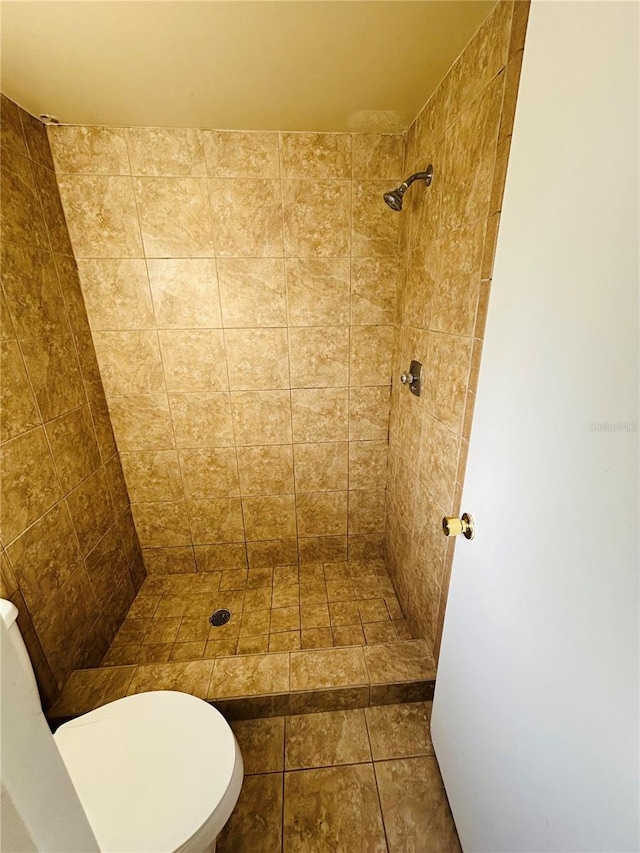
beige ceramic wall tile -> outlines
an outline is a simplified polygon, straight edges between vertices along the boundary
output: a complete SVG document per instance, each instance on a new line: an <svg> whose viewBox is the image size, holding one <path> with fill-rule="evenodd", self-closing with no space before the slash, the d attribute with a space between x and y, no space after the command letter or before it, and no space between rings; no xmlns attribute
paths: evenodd
<svg viewBox="0 0 640 853"><path fill-rule="evenodd" d="M172 547L192 544L186 505L183 501L170 503L141 503L132 505L132 511L141 546L145 548Z"/></svg>
<svg viewBox="0 0 640 853"><path fill-rule="evenodd" d="M403 327L398 342L396 352L400 354L401 358L401 362L400 366L403 371L413 358L418 361L423 365L428 364L429 358L431 338L429 333L421 329ZM428 394L428 385L425 389L425 399Z"/></svg>
<svg viewBox="0 0 640 853"><path fill-rule="evenodd" d="M183 449L179 451L179 456L186 498L192 500L221 497L229 497L240 494L235 447L212 449Z"/></svg>
<svg viewBox="0 0 640 853"><path fill-rule="evenodd" d="M197 568L198 572L213 572L221 569L238 570L247 568L247 560L245 542L240 543L212 544L194 547Z"/></svg>
<svg viewBox="0 0 640 853"><path fill-rule="evenodd" d="M363 179L384 180L398 183L402 180L405 138L403 134L353 134L353 179Z"/></svg>
<svg viewBox="0 0 640 853"><path fill-rule="evenodd" d="M325 536L307 537L299 539L299 554L301 563L326 562L342 562L346 561L348 552L346 535L329 535Z"/></svg>
<svg viewBox="0 0 640 853"><path fill-rule="evenodd" d="M76 348L81 365L82 378L87 396L92 403L97 403L101 405L104 401L104 389L95 349L93 338L90 331L81 331L74 334Z"/></svg>
<svg viewBox="0 0 640 853"><path fill-rule="evenodd" d="M105 470L107 477L108 485L116 517L119 518L129 512L130 503L123 472L119 457L116 453L110 457L105 466Z"/></svg>
<svg viewBox="0 0 640 853"><path fill-rule="evenodd" d="M287 323L284 263L281 259L270 259L221 258L217 261L223 321L225 328L265 327L283 327Z"/></svg>
<svg viewBox="0 0 640 853"><path fill-rule="evenodd" d="M441 225L444 230L448 231L486 217L490 211L489 206L504 84L504 75L499 75L484 91L470 107L462 112L454 128L448 129L445 141L445 162L449 163L447 181L443 185Z"/></svg>
<svg viewBox="0 0 640 853"><path fill-rule="evenodd" d="M293 432L293 441L297 443L338 440L345 440L348 436L348 398L349 392L347 388L312 389L294 389L291 393Z"/></svg>
<svg viewBox="0 0 640 853"><path fill-rule="evenodd" d="M256 179L209 179L208 181L217 253L220 257L277 257L283 254L281 195L280 181Z"/></svg>
<svg viewBox="0 0 640 853"><path fill-rule="evenodd" d="M206 180L191 178L134 178L133 182L145 254L148 258L189 258L214 256L213 235Z"/></svg>
<svg viewBox="0 0 640 853"><path fill-rule="evenodd" d="M429 414L425 413L423 424L422 444L420 450L420 477L425 485L430 489L438 503L448 511L452 508L453 498L455 487L460 437Z"/></svg>
<svg viewBox="0 0 640 853"><path fill-rule="evenodd" d="M430 338L429 372L431 389L428 402L425 401L436 418L451 429L459 433L462 428L472 346L472 340L456 336L433 333Z"/></svg>
<svg viewBox="0 0 640 853"><path fill-rule="evenodd" d="M290 388L287 328L275 328L273 329L227 329L224 333L225 344L229 374L229 383L232 391L243 390L270 390Z"/></svg>
<svg viewBox="0 0 640 853"><path fill-rule="evenodd" d="M94 343L102 380L107 394L112 395L163 393L165 389L163 372L157 333L153 331L107 331L94 333Z"/></svg>
<svg viewBox="0 0 640 853"><path fill-rule="evenodd" d="M433 242L425 248L419 248L408 252L404 283L402 290L402 298L398 304L398 318L402 324L402 332L408 327L427 329L431 326L432 297L438 280L437 259L437 243Z"/></svg>
<svg viewBox="0 0 640 853"><path fill-rule="evenodd" d="M186 331L170 330L161 330L158 334L161 351L167 390L172 392L228 391L228 379L222 330L192 330Z"/></svg>
<svg viewBox="0 0 640 853"><path fill-rule="evenodd" d="M371 385L389 385L391 378L391 361L394 339L394 331L392 326L355 326L351 329L350 338L350 384L364 386Z"/></svg>
<svg viewBox="0 0 640 853"><path fill-rule="evenodd" d="M261 447L245 447L238 451L238 463L241 491L242 495L292 494L294 490L293 467L293 454L291 445L277 445Z"/></svg>
<svg viewBox="0 0 640 853"><path fill-rule="evenodd" d="M127 146L132 174L148 176L188 176L197 177L206 175L206 170L203 145L200 131L192 128L129 128L126 130Z"/></svg>
<svg viewBox="0 0 640 853"><path fill-rule="evenodd" d="M65 682L72 669L73 652L67 641L70 637L63 627L67 608L74 613L74 635L86 638L91 630L92 618L95 612L95 602L85 567L79 566L63 587L34 617L34 626L38 635L43 651L60 686Z"/></svg>
<svg viewBox="0 0 640 853"><path fill-rule="evenodd" d="M89 334L90 328L76 262L72 256L65 256L58 254L54 254L54 261L61 289L64 294L65 307L67 312L68 321L74 335Z"/></svg>
<svg viewBox="0 0 640 853"><path fill-rule="evenodd" d="M86 556L113 522L113 510L111 504L106 476L102 467L75 488L66 498L67 504L83 555Z"/></svg>
<svg viewBox="0 0 640 853"><path fill-rule="evenodd" d="M230 395L226 393L191 393L171 394L169 398L176 447L216 447L233 446L234 442Z"/></svg>
<svg viewBox="0 0 640 853"><path fill-rule="evenodd" d="M120 451L151 450L160 450L173 448L174 441L170 410L167 396L162 394L146 395L114 396L109 398L109 415Z"/></svg>
<svg viewBox="0 0 640 853"><path fill-rule="evenodd" d="M81 405L86 400L77 355L73 342L69 336L57 337L35 338L21 341L21 349L31 383L42 418L46 421Z"/></svg>
<svg viewBox="0 0 640 853"><path fill-rule="evenodd" d="M289 322L291 326L316 326L349 325L350 268L348 259L302 258L289 258L287 262L287 299Z"/></svg>
<svg viewBox="0 0 640 853"><path fill-rule="evenodd" d="M20 589L31 614L35 613L51 596L65 584L82 560L65 503L61 502L55 506L11 544L7 550L7 554L20 585Z"/></svg>
<svg viewBox="0 0 640 853"><path fill-rule="evenodd" d="M31 160L34 165L41 165L53 172L54 166L48 141L46 128L40 119L33 116L21 109L20 115L24 137L27 148L27 155Z"/></svg>
<svg viewBox="0 0 640 853"><path fill-rule="evenodd" d="M291 443L292 438L291 427L291 395L289 391L276 391L248 392L232 392L231 399L236 446L282 444Z"/></svg>
<svg viewBox="0 0 640 853"><path fill-rule="evenodd" d="M447 118L450 123L490 82L507 62L512 12L512 4L504 1L496 4L492 11L475 34L468 46L452 69L447 112Z"/></svg>
<svg viewBox="0 0 640 853"><path fill-rule="evenodd" d="M181 476L177 453L171 450L161 451L142 451L121 453L121 461L130 498L134 502L165 501L178 501L184 498Z"/></svg>
<svg viewBox="0 0 640 853"><path fill-rule="evenodd" d="M13 151L25 157L28 156L28 152L21 117L24 112L14 102L10 100L4 95L0 95L0 116L2 120L2 128L0 131L0 142L5 150Z"/></svg>
<svg viewBox="0 0 640 853"><path fill-rule="evenodd" d="M321 492L297 495L296 502L298 532L299 536L323 536L343 534L347 532L347 492L343 491L337 492Z"/></svg>
<svg viewBox="0 0 640 853"><path fill-rule="evenodd" d="M142 550L146 570L149 575L184 574L195 572L194 550L190 547L176 547L172 548L159 548Z"/></svg>
<svg viewBox="0 0 640 853"><path fill-rule="evenodd" d="M21 109L4 95L0 95L0 116L2 119L2 128L0 131L0 142L4 148L14 151L24 156L28 155L27 148L22 126L21 117Z"/></svg>
<svg viewBox="0 0 640 853"><path fill-rule="evenodd" d="M151 259L147 261L154 310L158 328L186 329L191 328L216 328L222 326L216 267L214 258L186 258L184 259Z"/></svg>
<svg viewBox="0 0 640 853"><path fill-rule="evenodd" d="M35 179L41 203L42 212L48 233L52 251L69 256L73 254L63 210L58 191L56 178L54 173L43 166L33 164Z"/></svg>
<svg viewBox="0 0 640 853"><path fill-rule="evenodd" d="M407 130L404 176L424 170L433 152L434 144L441 137L449 123L447 111L450 91L451 74L448 74L442 84L438 87L422 110Z"/></svg>
<svg viewBox="0 0 640 853"><path fill-rule="evenodd" d="M246 538L250 540L259 540L276 539L284 537L296 537L296 527L295 502L293 495L243 498L242 503Z"/></svg>
<svg viewBox="0 0 640 853"><path fill-rule="evenodd" d="M3 341L0 350L0 441L3 442L39 425L40 417L37 409L36 402L30 387L23 359L17 341Z"/></svg>
<svg viewBox="0 0 640 853"><path fill-rule="evenodd" d="M119 330L150 329L156 327L145 260L139 259L101 259L80 259L77 264L91 328L95 330Z"/></svg>
<svg viewBox="0 0 640 853"><path fill-rule="evenodd" d="M6 148L4 152L0 171L3 206L0 222L0 235L3 240L29 245L41 249L48 249L49 243L31 162Z"/></svg>
<svg viewBox="0 0 640 853"><path fill-rule="evenodd" d="M57 180L73 247L76 258L138 258L143 256L142 244L131 177L116 177L73 175L61 175Z"/></svg>
<svg viewBox="0 0 640 853"><path fill-rule="evenodd" d="M189 501L187 505L193 541L195 545L203 545L211 543L229 543L245 541L241 504L239 498L218 498L214 499Z"/></svg>
<svg viewBox="0 0 640 853"><path fill-rule="evenodd" d="M26 338L67 333L67 322L64 303L53 259L50 254L19 244L3 243L1 247L2 283L7 308L10 313L13 332L10 337Z"/></svg>
<svg viewBox="0 0 640 853"><path fill-rule="evenodd" d="M64 126L60 125L47 128L57 174L83 174L128 175L130 171L126 142L125 130L120 128Z"/></svg>
<svg viewBox="0 0 640 853"><path fill-rule="evenodd" d="M348 350L349 344L349 329L344 327L316 327L304 329L289 329L289 353L291 368L291 383L293 388L312 388L344 386L348 384L349 372Z"/></svg>
<svg viewBox="0 0 640 853"><path fill-rule="evenodd" d="M53 165L50 152L47 143L46 129L40 121L12 102L6 97L2 96L3 121L10 125L3 139L3 145L5 141L9 143L6 147L9 154L18 153L24 158L29 158L32 162L42 164L53 171ZM19 134L20 144L16 144L16 138Z"/></svg>
<svg viewBox="0 0 640 853"><path fill-rule="evenodd" d="M512 139L510 134L504 137L501 137L505 127L504 120L500 126L501 139L500 139L496 153L496 158L490 203L490 209L491 215L501 211L502 207L503 196ZM509 84L513 77L508 77L505 83L505 101L510 92L510 88ZM516 65L518 72L520 68ZM509 73L510 65L507 73Z"/></svg>
<svg viewBox="0 0 640 853"><path fill-rule="evenodd" d="M385 494L384 490L373 491L358 490L349 492L349 534L375 533L384 531L385 507Z"/></svg>
<svg viewBox="0 0 640 853"><path fill-rule="evenodd" d="M282 183L283 199L285 254L290 257L344 257L349 255L351 250L351 183L347 181L308 181L286 180Z"/></svg>
<svg viewBox="0 0 640 853"><path fill-rule="evenodd" d="M1 538L4 543L9 543L48 509L62 496L59 483L43 429L37 428L5 443L0 456L0 491L2 499L0 507L0 518Z"/></svg>
<svg viewBox="0 0 640 853"><path fill-rule="evenodd" d="M81 481L93 473L101 465L101 459L93 423L88 404L67 413L45 425L45 429L61 484L65 492L69 492Z"/></svg>
<svg viewBox="0 0 640 853"><path fill-rule="evenodd" d="M358 441L349 443L349 489L373 489L378 488L386 482L388 451L388 441Z"/></svg>
<svg viewBox="0 0 640 853"><path fill-rule="evenodd" d="M453 334L469 336L473 335L480 285L482 256L485 222L481 221L472 227L459 229L448 234L438 241L438 273L431 301L431 329Z"/></svg>
<svg viewBox="0 0 640 853"><path fill-rule="evenodd" d="M362 257L395 255L398 251L398 244L401 220L399 213L391 210L383 201L382 196L389 189L388 182L379 181L355 181L353 195L353 242L352 251L353 255Z"/></svg>
<svg viewBox="0 0 640 853"><path fill-rule="evenodd" d="M294 445L295 476L296 490L298 494L302 492L336 491L346 489L348 481L348 444L345 442L333 443L299 444Z"/></svg>
<svg viewBox="0 0 640 853"><path fill-rule="evenodd" d="M351 136L347 134L317 133L280 133L280 154L282 178L331 179L351 179L351 153L352 143Z"/></svg>
<svg viewBox="0 0 640 853"><path fill-rule="evenodd" d="M0 266L2 270L2 285L4 289L1 300L2 316L2 338L7 339L57 336L61 338L68 336L70 319L66 313L60 285L66 285L65 275L60 275L60 284L57 283L58 274L51 254L22 245L0 242ZM72 259L59 256L66 263L73 263ZM88 330L85 313L83 326ZM77 330L72 323L72 332Z"/></svg>
<svg viewBox="0 0 640 853"><path fill-rule="evenodd" d="M273 573L272 566L288 566L296 564L298 560L298 542L296 538L288 539L278 539L269 541L247 542L247 553L250 573L248 579L250 586L263 586L267 584L271 586Z"/></svg>
<svg viewBox="0 0 640 853"><path fill-rule="evenodd" d="M401 280L402 266L397 256L388 258L353 258L351 262L351 323L357 325L389 325L395 322L397 296Z"/></svg>
<svg viewBox="0 0 640 853"><path fill-rule="evenodd" d="M278 145L278 134L266 132L213 131L202 131L208 173L210 177L221 178L276 178L280 177Z"/></svg>
<svg viewBox="0 0 640 853"><path fill-rule="evenodd" d="M378 387L349 388L349 440L377 440L386 439L388 434L390 388L382 386Z"/></svg>

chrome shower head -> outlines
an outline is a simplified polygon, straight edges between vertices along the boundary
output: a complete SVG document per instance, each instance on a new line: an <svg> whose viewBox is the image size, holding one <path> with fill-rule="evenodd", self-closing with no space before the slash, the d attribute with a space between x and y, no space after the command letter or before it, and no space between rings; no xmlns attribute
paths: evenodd
<svg viewBox="0 0 640 853"><path fill-rule="evenodd" d="M415 173L408 178L397 188L384 194L383 197L386 204L394 211L401 211L403 204L403 196L411 184L417 180L424 180L427 187L431 184L433 176L433 167L430 163L424 172Z"/></svg>

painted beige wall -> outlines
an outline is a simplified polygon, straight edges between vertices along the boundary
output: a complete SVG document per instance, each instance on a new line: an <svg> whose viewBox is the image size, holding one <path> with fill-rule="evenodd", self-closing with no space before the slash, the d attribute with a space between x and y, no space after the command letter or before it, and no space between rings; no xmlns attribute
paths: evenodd
<svg viewBox="0 0 640 853"><path fill-rule="evenodd" d="M112 640L145 574L91 339L91 335L57 186L45 127L3 96L1 102L2 196L1 250L2 254L2 288L0 402L0 485L1 595L17 604L20 628L31 658L44 704L51 703L73 668L97 665Z"/></svg>
<svg viewBox="0 0 640 853"><path fill-rule="evenodd" d="M109 407L147 570L151 573L259 566L380 555L384 522L390 380L401 218L383 205L382 192L401 181L405 138L401 135L204 132L189 129L50 128L57 175Z"/></svg>
<svg viewBox="0 0 640 853"><path fill-rule="evenodd" d="M492 7L491 0L352 2L262 2L220 2L69 2L3 2L1 43L3 90L33 114L51 113L67 124L119 126L162 126L262 130L392 132L405 129Z"/></svg>
<svg viewBox="0 0 640 853"><path fill-rule="evenodd" d="M417 186L409 192L401 239L406 272L400 296L391 400L390 455L385 543L390 572L406 617L415 635L427 638L438 654L455 540L446 540L441 529L441 517L459 513L494 257L529 3L500 1L409 129L407 136L407 173L434 164L435 177L431 187ZM396 380L414 357L424 366L424 393L418 399Z"/></svg>

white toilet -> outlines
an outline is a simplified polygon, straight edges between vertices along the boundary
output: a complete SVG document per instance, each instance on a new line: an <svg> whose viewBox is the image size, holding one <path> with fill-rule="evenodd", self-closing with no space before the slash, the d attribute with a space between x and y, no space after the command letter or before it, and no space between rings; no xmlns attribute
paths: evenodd
<svg viewBox="0 0 640 853"><path fill-rule="evenodd" d="M206 702L187 694L171 691L155 691L119 699L64 724L52 735L38 723L40 742L37 755L20 755L18 759L24 766L28 792L20 794L20 779L14 783L3 774L3 798L7 789L20 810L24 798L34 800L23 807L22 821L27 823L32 804L36 823L44 802L68 789L63 808L73 815L73 788L101 853L204 853L213 849L215 840L230 816L239 796L243 778L243 762L234 734L221 714ZM0 613L7 630L2 632L3 682L2 686L3 762L10 744L23 740L23 751L38 741L31 733L15 732L23 722L43 716L33 670L16 622L17 610L12 603L0 599ZM41 738L53 740L63 764L54 756L47 779L41 777L42 756L50 747ZM16 714L8 706L21 700ZM48 790L37 791L39 784Z"/></svg>

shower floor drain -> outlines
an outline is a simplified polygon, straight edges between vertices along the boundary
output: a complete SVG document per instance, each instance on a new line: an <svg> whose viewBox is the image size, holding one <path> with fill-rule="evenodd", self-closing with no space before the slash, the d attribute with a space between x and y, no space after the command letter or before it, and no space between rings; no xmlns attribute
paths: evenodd
<svg viewBox="0 0 640 853"><path fill-rule="evenodd" d="M212 613L212 614L209 618L209 623L213 626L218 627L224 625L229 622L232 614L228 609L218 609Z"/></svg>

